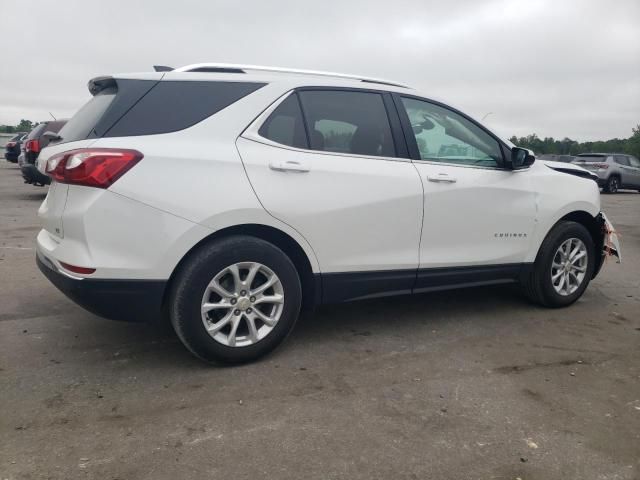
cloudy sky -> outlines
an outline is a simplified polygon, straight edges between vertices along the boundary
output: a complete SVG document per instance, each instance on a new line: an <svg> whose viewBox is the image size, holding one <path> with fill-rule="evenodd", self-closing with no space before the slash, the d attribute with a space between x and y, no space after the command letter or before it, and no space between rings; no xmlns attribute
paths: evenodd
<svg viewBox="0 0 640 480"><path fill-rule="evenodd" d="M2 67L0 71L0 124L16 124L22 117L36 121L49 118L49 111L59 118L69 116L89 98L85 83L92 77L117 72L150 70L153 64L177 66L204 61L271 65L344 72L386 78L412 85L426 95L445 100L479 119L490 113L484 122L503 136L536 133L540 136L569 137L582 141L630 136L632 127L640 123L640 0L452 0L270 1L160 0L143 2L115 0L92 2L84 0L0 0Z"/></svg>

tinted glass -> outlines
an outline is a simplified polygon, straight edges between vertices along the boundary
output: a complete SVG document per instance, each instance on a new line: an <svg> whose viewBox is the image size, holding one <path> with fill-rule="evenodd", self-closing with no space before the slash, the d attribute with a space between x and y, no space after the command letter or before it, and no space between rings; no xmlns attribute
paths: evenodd
<svg viewBox="0 0 640 480"><path fill-rule="evenodd" d="M299 148L308 148L307 140L301 110L296 93L290 95L275 109L264 123L259 130L259 134L268 139L281 144Z"/></svg>
<svg viewBox="0 0 640 480"><path fill-rule="evenodd" d="M586 162L598 162L600 163L606 161L606 155L600 154L579 154L576 158L577 161Z"/></svg>
<svg viewBox="0 0 640 480"><path fill-rule="evenodd" d="M93 97L74 115L60 131L59 134L62 138L61 142L68 142L86 139L90 134L104 114L116 96L117 90L113 88L104 90Z"/></svg>
<svg viewBox="0 0 640 480"><path fill-rule="evenodd" d="M408 115L417 144L421 159L449 163L490 167L499 167L502 163L502 153L498 141L482 129L462 116L450 110L435 104L420 100L402 97L402 101Z"/></svg>
<svg viewBox="0 0 640 480"><path fill-rule="evenodd" d="M40 124L33 129L28 135L26 139L26 140L30 140L38 138L40 135L46 131L45 129L50 122L46 122Z"/></svg>
<svg viewBox="0 0 640 480"><path fill-rule="evenodd" d="M630 163L627 157L622 155L615 155L614 158L615 162L621 165L628 166L630 165Z"/></svg>
<svg viewBox="0 0 640 480"><path fill-rule="evenodd" d="M160 81L118 120L116 124L105 133L104 137L131 136L167 133L184 129L192 126L207 118L261 87L264 83L195 81Z"/></svg>
<svg viewBox="0 0 640 480"><path fill-rule="evenodd" d="M628 158L631 166L636 168L640 168L640 159L639 161L636 157L630 156Z"/></svg>
<svg viewBox="0 0 640 480"><path fill-rule="evenodd" d="M317 91L303 91L299 93L309 132L311 148L315 150L372 156L381 156L392 157L396 155L390 126L382 96L376 93L332 90L328 91Z"/></svg>

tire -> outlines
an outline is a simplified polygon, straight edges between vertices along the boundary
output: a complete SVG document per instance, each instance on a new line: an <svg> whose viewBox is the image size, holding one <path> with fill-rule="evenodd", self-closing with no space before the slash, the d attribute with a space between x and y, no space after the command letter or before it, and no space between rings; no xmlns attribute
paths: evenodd
<svg viewBox="0 0 640 480"><path fill-rule="evenodd" d="M179 269L171 287L169 309L171 322L180 340L194 355L207 362L237 364L253 361L269 353L285 340L297 321L301 306L302 292L299 276L295 266L284 252L269 242L251 236L231 236L204 246L191 255ZM244 287L244 295L220 296L217 291L233 293L236 277L232 273L234 265L238 266L238 279L247 282L252 266L259 265L252 288ZM250 296L251 291L259 292L261 278L266 279L262 286L267 284L273 273L278 282L255 296ZM234 307L218 307L203 314L202 309L213 304L218 305L229 304L235 300ZM281 295L282 301L257 304L266 298L273 299ZM263 323L258 314L270 318L270 323L277 317L274 325ZM214 332L220 324L225 326ZM250 322L250 315L256 318ZM251 330L250 323L255 326ZM219 275L223 275L215 282Z"/></svg>
<svg viewBox="0 0 640 480"><path fill-rule="evenodd" d="M554 226L542 243L531 272L523 282L524 291L531 301L547 307L554 308L565 307L571 305L581 297L591 280L595 266L595 249L592 237L586 228L581 224L571 221L562 221ZM552 280L552 271L557 274L561 270L553 266L554 262L558 260L559 248L571 239L581 241L586 251L586 260L584 264L584 275L575 291L562 294L557 291ZM578 241L568 245L578 245ZM572 281L578 280L574 274Z"/></svg>
<svg viewBox="0 0 640 480"><path fill-rule="evenodd" d="M614 175L611 175L605 184L604 191L607 193L613 194L617 192L620 187L620 181L618 177Z"/></svg>

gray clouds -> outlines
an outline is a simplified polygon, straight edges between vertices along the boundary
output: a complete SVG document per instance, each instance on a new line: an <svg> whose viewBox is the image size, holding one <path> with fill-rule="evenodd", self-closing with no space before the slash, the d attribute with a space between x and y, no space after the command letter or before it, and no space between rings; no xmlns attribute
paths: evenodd
<svg viewBox="0 0 640 480"><path fill-rule="evenodd" d="M115 0L100 3L75 0L52 2L2 0L0 7L3 61L0 77L0 123L14 124L22 118L40 120L48 118L48 110L58 117L69 116L87 99L86 81L95 76L117 72L150 70L153 63L176 66L207 61L273 65L353 73L386 78L413 85L428 96L445 100L479 119L492 111L485 123L506 137L536 132L539 136L570 137L581 141L630 136L632 127L640 122L640 3L636 0L575 0L411 1L321 2L285 1L224 2L200 0L142 2Z"/></svg>

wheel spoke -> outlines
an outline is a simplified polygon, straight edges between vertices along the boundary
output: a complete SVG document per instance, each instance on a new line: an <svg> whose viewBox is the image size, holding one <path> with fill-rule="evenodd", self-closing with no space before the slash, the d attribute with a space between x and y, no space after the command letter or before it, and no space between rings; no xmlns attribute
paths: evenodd
<svg viewBox="0 0 640 480"><path fill-rule="evenodd" d="M552 281L555 283L560 277L563 273L563 269L559 268L557 272L554 275L552 272Z"/></svg>
<svg viewBox="0 0 640 480"><path fill-rule="evenodd" d="M240 323L240 316L234 316L233 320L232 321L232 326L227 338L228 340L228 345L232 347L236 345L236 335L238 327Z"/></svg>
<svg viewBox="0 0 640 480"><path fill-rule="evenodd" d="M229 323L233 316L232 312L228 312L230 313L218 321L207 326L207 330L210 334L214 334L218 332L219 331Z"/></svg>
<svg viewBox="0 0 640 480"><path fill-rule="evenodd" d="M578 261L585 257L586 257L587 253L586 251L582 250L576 256L571 259L571 263L574 264Z"/></svg>
<svg viewBox="0 0 640 480"><path fill-rule="evenodd" d="M208 287L209 290L214 292L224 298L230 298L234 296L235 295L231 292L230 292L220 285L217 279L213 279L215 280L212 280Z"/></svg>
<svg viewBox="0 0 640 480"><path fill-rule="evenodd" d="M249 291L252 296L256 296L267 290L268 288L272 287L275 283L279 281L277 277L274 275L270 276L265 282L253 290Z"/></svg>
<svg viewBox="0 0 640 480"><path fill-rule="evenodd" d="M253 311L256 317L257 317L264 323L268 326L273 327L277 322L278 321L265 314L258 309L254 309Z"/></svg>
<svg viewBox="0 0 640 480"><path fill-rule="evenodd" d="M244 317L246 321L248 327L250 340L254 343L258 341L258 332L255 323L255 317L252 315L244 315Z"/></svg>
<svg viewBox="0 0 640 480"><path fill-rule="evenodd" d="M260 265L258 264L253 264L250 268L244 283L249 291L255 279L256 275L260 269Z"/></svg>
<svg viewBox="0 0 640 480"><path fill-rule="evenodd" d="M224 299L220 302L212 303L204 303L201 308L202 308L202 313L206 313L213 310L224 309L229 309L234 307Z"/></svg>
<svg viewBox="0 0 640 480"><path fill-rule="evenodd" d="M572 270L582 273L586 272L586 265L580 266L582 265L574 265L573 267L572 265Z"/></svg>
<svg viewBox="0 0 640 480"><path fill-rule="evenodd" d="M254 303L255 305L267 303L276 303L278 304L283 303L283 296L279 294L275 294L273 295L267 295L258 297Z"/></svg>
<svg viewBox="0 0 640 480"><path fill-rule="evenodd" d="M236 294L240 291L242 282L240 276L239 268L238 265L233 265L228 268L228 269L231 274L233 278L234 284L234 288Z"/></svg>

